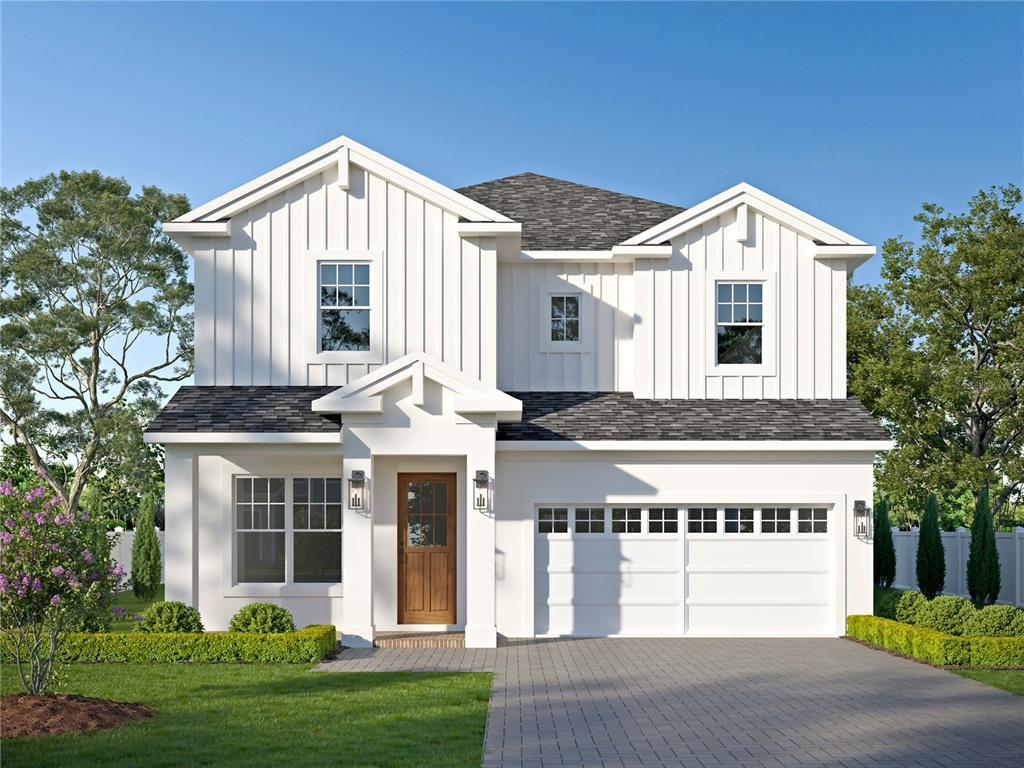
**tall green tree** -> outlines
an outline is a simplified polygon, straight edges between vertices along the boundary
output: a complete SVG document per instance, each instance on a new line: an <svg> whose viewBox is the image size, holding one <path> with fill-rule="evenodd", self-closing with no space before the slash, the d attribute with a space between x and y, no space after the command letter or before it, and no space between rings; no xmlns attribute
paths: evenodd
<svg viewBox="0 0 1024 768"><path fill-rule="evenodd" d="M969 555L967 563L967 585L969 594L976 607L980 608L997 600L1001 588L998 552L987 487L983 488L976 507L971 528L971 538Z"/></svg>
<svg viewBox="0 0 1024 768"><path fill-rule="evenodd" d="M983 487L993 488L993 512L1019 500L1024 488L1024 221L1019 188L1010 185L977 193L962 213L950 213L928 202L914 219L922 225L919 244L899 238L888 239L883 246L882 283L876 287L850 286L848 306L849 383L852 390L892 432L896 448L885 455L877 479L880 491L901 510L914 509L929 489L941 489L944 498L967 486L977 498Z"/></svg>
<svg viewBox="0 0 1024 768"><path fill-rule="evenodd" d="M945 563L944 552L939 525L939 505L935 494L929 494L926 500L920 526L916 565L916 572L919 589L929 601L942 592L945 578Z"/></svg>
<svg viewBox="0 0 1024 768"><path fill-rule="evenodd" d="M889 503L882 499L875 505L874 516L874 581L877 586L888 588L894 583L896 572L896 556L891 526L888 513Z"/></svg>
<svg viewBox="0 0 1024 768"><path fill-rule="evenodd" d="M146 186L136 195L126 181L93 172L61 172L0 190L0 316L0 349L0 423L26 451L31 464L69 511L75 511L85 485L118 438L121 411L138 397L159 398L159 382L179 381L191 375L193 362L192 285L188 279L186 255L161 231L160 224L189 210L186 198ZM72 446L73 475L64 479L54 469L54 446Z"/></svg>
<svg viewBox="0 0 1024 768"><path fill-rule="evenodd" d="M158 540L155 529L155 498L150 494L145 494L137 519L132 548L132 557L131 578L133 593L141 599L152 599L157 593L161 580L162 571Z"/></svg>

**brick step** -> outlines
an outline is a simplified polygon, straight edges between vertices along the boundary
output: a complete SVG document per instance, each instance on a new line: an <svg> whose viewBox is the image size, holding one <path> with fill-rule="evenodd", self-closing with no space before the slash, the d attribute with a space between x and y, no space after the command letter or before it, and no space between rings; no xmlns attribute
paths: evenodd
<svg viewBox="0 0 1024 768"><path fill-rule="evenodd" d="M465 637L463 632L383 632L376 635L373 644L374 648L465 648Z"/></svg>

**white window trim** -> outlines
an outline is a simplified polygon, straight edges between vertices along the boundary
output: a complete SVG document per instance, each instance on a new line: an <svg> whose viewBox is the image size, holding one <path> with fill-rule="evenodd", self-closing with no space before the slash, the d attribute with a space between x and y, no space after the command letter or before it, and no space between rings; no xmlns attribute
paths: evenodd
<svg viewBox="0 0 1024 768"><path fill-rule="evenodd" d="M731 375L748 375L775 376L780 332L778 315L777 286L776 274L771 271L744 271L706 272L705 320L704 339L706 372L710 375L726 376ZM762 363L749 365L739 364L717 364L717 286L718 282L758 282L763 284Z"/></svg>
<svg viewBox="0 0 1024 768"><path fill-rule="evenodd" d="M592 353L594 344L592 296L588 286L575 285L564 279L548 281L540 287L538 299L539 333L539 348L542 353L554 353L587 354ZM551 323L551 298L557 296L569 296L576 294L579 298L579 333L580 337L578 341L552 341L550 337Z"/></svg>
<svg viewBox="0 0 1024 768"><path fill-rule="evenodd" d="M223 541L228 542L226 554L222 561L222 574L223 596L228 597L343 597L343 583L292 583L293 573L293 545L294 527L291 518L293 499L293 479L313 477L342 477L338 474L325 473L314 467L308 469L284 468L280 471L264 468L253 470L225 462L220 483L224 510L223 519ZM236 577L237 543L235 524L235 477L277 477L285 479L285 583L268 583L238 582ZM344 523L341 532L344 541Z"/></svg>
<svg viewBox="0 0 1024 768"><path fill-rule="evenodd" d="M306 258L308 268L304 295L310 297L310 309L308 313L307 337L311 346L311 361L318 363L343 363L376 364L383 362L383 320L385 312L382 263L383 251L324 250L308 252ZM370 267L370 350L338 350L324 351L320 349L319 326L320 317L319 282L320 263L367 263Z"/></svg>

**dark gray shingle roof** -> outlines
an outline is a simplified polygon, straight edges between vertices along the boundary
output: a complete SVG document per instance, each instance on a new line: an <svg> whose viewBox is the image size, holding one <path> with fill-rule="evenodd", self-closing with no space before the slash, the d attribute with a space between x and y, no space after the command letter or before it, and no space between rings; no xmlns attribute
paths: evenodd
<svg viewBox="0 0 1024 768"><path fill-rule="evenodd" d="M890 437L858 400L662 400L635 399L631 393L531 392L510 392L523 402L523 421L498 425L498 440L886 440Z"/></svg>
<svg viewBox="0 0 1024 768"><path fill-rule="evenodd" d="M607 250L652 226L683 211L680 207L532 173L523 173L461 188L458 192L522 224L522 248L528 250Z"/></svg>
<svg viewBox="0 0 1024 768"><path fill-rule="evenodd" d="M311 409L311 401L338 389L330 386L182 386L145 430L152 433L195 432L338 432L340 428L340 417L314 413Z"/></svg>

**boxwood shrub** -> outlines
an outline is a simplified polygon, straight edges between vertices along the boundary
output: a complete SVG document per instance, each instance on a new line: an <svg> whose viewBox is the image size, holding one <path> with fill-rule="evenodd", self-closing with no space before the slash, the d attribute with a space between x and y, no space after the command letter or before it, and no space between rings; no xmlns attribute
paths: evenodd
<svg viewBox="0 0 1024 768"><path fill-rule="evenodd" d="M964 625L974 614L977 610L970 600L959 596L947 595L936 597L932 600L927 602L918 614L916 625L922 627L953 635L961 635Z"/></svg>
<svg viewBox="0 0 1024 768"><path fill-rule="evenodd" d="M284 608L270 603L262 602L256 602L247 605L238 610L230 620L229 629L233 632L251 632L274 633L288 632L296 630L292 613Z"/></svg>
<svg viewBox="0 0 1024 768"><path fill-rule="evenodd" d="M147 633L174 633L178 632L201 633L204 629L199 611L195 608L178 601L156 601L146 608L142 615L142 620L134 627L137 631Z"/></svg>
<svg viewBox="0 0 1024 768"><path fill-rule="evenodd" d="M874 587L874 615L892 619L896 619L896 607L898 602L904 593L904 590L892 588Z"/></svg>
<svg viewBox="0 0 1024 768"><path fill-rule="evenodd" d="M993 604L976 611L964 624L961 635L970 636L987 636L992 637L1009 636L1024 637L1024 611L1011 605L999 605Z"/></svg>
<svg viewBox="0 0 1024 768"><path fill-rule="evenodd" d="M933 664L943 666L979 666L1024 667L1024 637L979 637L957 636L876 616L855 615L847 617L847 636L875 645Z"/></svg>
<svg viewBox="0 0 1024 768"><path fill-rule="evenodd" d="M70 633L60 647L59 660L66 662L243 662L316 663L336 649L336 631L333 625L313 625L293 632L267 634L230 632L194 633L127 632L123 633Z"/></svg>
<svg viewBox="0 0 1024 768"><path fill-rule="evenodd" d="M927 603L926 599L922 593L913 590L909 590L902 593L898 599L896 605L894 618L898 621L909 624L916 624L920 613Z"/></svg>

